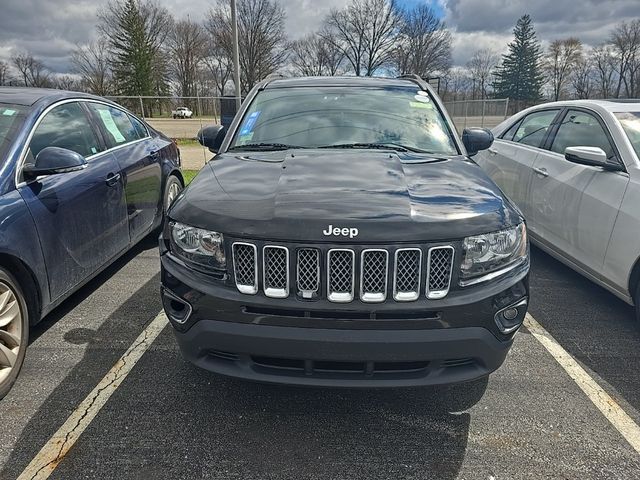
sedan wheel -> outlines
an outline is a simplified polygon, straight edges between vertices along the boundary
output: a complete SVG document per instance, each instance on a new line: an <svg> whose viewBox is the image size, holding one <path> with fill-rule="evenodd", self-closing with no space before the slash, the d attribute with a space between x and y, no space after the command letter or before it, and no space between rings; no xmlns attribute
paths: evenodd
<svg viewBox="0 0 640 480"><path fill-rule="evenodd" d="M15 381L23 362L28 341L28 317L25 300L17 284L8 273L0 268L0 399L6 395Z"/></svg>
<svg viewBox="0 0 640 480"><path fill-rule="evenodd" d="M183 189L182 185L179 179L172 175L167 180L165 191L165 195L164 212L166 213L171 205Z"/></svg>

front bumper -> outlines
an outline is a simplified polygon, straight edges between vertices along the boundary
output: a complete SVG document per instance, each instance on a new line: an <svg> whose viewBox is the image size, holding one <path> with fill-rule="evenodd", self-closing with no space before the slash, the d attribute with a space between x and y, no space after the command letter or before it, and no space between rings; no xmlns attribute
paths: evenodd
<svg viewBox="0 0 640 480"><path fill-rule="evenodd" d="M528 297L528 264L489 284L457 290L441 300L422 300L403 304L392 302L374 305L354 301L345 306L325 301L305 302L293 298L277 299L241 294L229 283L192 270L165 251L162 256L162 287L163 303L184 357L199 367L218 373L262 382L341 387L394 387L445 384L469 381L488 375L503 363L513 342L513 333L506 335L500 332L494 318L497 312ZM178 323L176 308L182 302L189 305L185 323ZM525 305L517 310L522 321L527 310Z"/></svg>

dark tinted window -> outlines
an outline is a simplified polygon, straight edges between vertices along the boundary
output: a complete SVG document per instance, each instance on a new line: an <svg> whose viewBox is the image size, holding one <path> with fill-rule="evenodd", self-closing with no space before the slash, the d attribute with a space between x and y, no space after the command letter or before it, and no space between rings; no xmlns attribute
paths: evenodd
<svg viewBox="0 0 640 480"><path fill-rule="evenodd" d="M126 112L108 105L95 103L89 103L90 107L95 113L105 132L108 145L110 148L137 140L145 137L147 134L133 124L131 117Z"/></svg>
<svg viewBox="0 0 640 480"><path fill-rule="evenodd" d="M36 129L29 146L30 160L31 162L43 148L52 146L64 148L74 151L86 157L99 153L102 149L85 113L80 104L76 102L72 102L59 105L46 114Z"/></svg>
<svg viewBox="0 0 640 480"><path fill-rule="evenodd" d="M639 159L640 157L640 112L617 112L615 115L621 124Z"/></svg>
<svg viewBox="0 0 640 480"><path fill-rule="evenodd" d="M574 110L569 110L561 123L551 146L551 150L564 155L566 147L580 146L599 147L606 152L608 158L614 157L614 152L605 131L595 116L586 112Z"/></svg>
<svg viewBox="0 0 640 480"><path fill-rule="evenodd" d="M421 91L419 87L318 87L269 88L259 93L251 103L230 146L235 147L259 143L277 143L305 147L315 147L356 143L392 143L439 154L454 155L458 153L451 133L442 115L428 93Z"/></svg>
<svg viewBox="0 0 640 480"><path fill-rule="evenodd" d="M138 138L144 138L148 136L148 133L146 128L142 122L141 122L136 118L130 115L129 114L129 119L131 122L134 128L138 134Z"/></svg>
<svg viewBox="0 0 640 480"><path fill-rule="evenodd" d="M536 147L540 147L549 129L554 118L555 118L559 110L551 110L547 111L535 112L526 116L518 127L512 141Z"/></svg>

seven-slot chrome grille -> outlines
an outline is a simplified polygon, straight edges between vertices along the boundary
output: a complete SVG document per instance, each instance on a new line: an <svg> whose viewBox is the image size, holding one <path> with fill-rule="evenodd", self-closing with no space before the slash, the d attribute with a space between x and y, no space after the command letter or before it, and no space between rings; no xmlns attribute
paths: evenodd
<svg viewBox="0 0 640 480"><path fill-rule="evenodd" d="M454 261L454 248L448 245L432 247L424 250L416 247L391 249L385 248L369 248L356 250L351 248L334 248L324 251L319 248L309 247L290 249L284 246L266 245L261 249L259 258L257 246L246 242L236 242L232 244L233 268L236 286L241 293L256 294L261 287L267 297L284 298L290 295L292 287L295 294L304 299L315 299L325 296L330 302L347 303L355 300L356 290L361 302L378 303L386 301L389 294L397 302L417 301L422 287L427 299L440 299L447 295L450 287ZM262 285L257 284L259 276L262 280Z"/></svg>

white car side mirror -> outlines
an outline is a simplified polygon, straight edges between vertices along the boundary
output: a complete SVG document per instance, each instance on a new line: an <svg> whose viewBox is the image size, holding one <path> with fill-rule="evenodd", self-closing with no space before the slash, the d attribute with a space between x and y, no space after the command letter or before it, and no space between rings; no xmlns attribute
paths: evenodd
<svg viewBox="0 0 640 480"><path fill-rule="evenodd" d="M591 166L601 167L607 170L619 171L623 169L622 165L617 162L612 162L608 161L605 151L601 147L581 146L575 146L565 148L565 159L568 161L579 164Z"/></svg>

